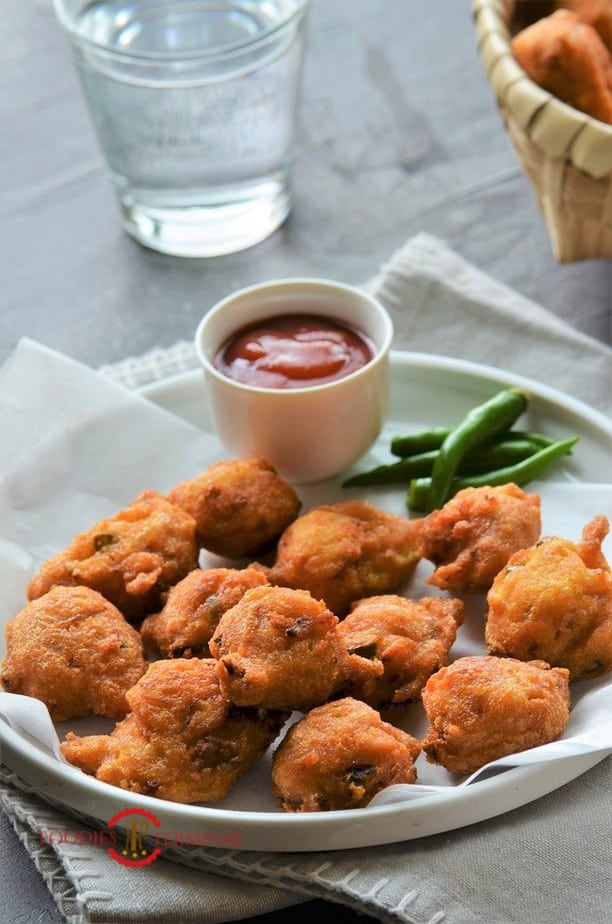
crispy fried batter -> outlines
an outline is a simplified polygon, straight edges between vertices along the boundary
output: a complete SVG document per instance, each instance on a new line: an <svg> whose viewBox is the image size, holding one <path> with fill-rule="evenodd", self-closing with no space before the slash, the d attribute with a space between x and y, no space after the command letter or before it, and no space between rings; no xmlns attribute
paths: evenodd
<svg viewBox="0 0 612 924"><path fill-rule="evenodd" d="M196 478L180 483L168 494L168 499L181 507L196 519L198 543L206 550L233 559L254 556L266 550L298 515L301 503L294 490L276 472L274 468L263 459L246 459L222 461L211 465Z"/></svg>
<svg viewBox="0 0 612 924"><path fill-rule="evenodd" d="M315 599L306 591L270 586L266 586L246 591L239 603L222 616L209 648L217 661L217 671L221 687L232 702L242 706L258 706L271 709L307 710L326 701L344 678L348 657L337 631L338 618L320 601Z"/></svg>
<svg viewBox="0 0 612 924"><path fill-rule="evenodd" d="M394 592L411 576L420 558L420 540L417 522L379 509L367 501L352 500L329 505L318 506L301 516L285 530L279 541L275 563L268 572L270 582L277 585L307 590L318 599L323 599L329 608L341 618L355 600L370 595Z"/></svg>
<svg viewBox="0 0 612 924"><path fill-rule="evenodd" d="M239 602L246 590L268 584L265 574L257 569L248 567L243 569L214 568L193 570L169 591L164 607L159 613L148 616L141 625L141 633L146 645L152 645L163 657L210 657L208 644L223 613Z"/></svg>
<svg viewBox="0 0 612 924"><path fill-rule="evenodd" d="M512 50L518 62L530 78L541 87L572 107L608 124L612 124L612 55L593 26L581 21L573 11L561 9L540 19L517 34L512 41Z"/></svg>
<svg viewBox="0 0 612 924"><path fill-rule="evenodd" d="M134 502L113 516L97 523L89 530L76 536L66 549L46 560L29 583L27 590L28 600L36 599L58 584L87 586L98 591L118 608L128 620L135 621L148 613L159 610L164 592L197 566L198 550L195 538L195 520L155 491L147 490L138 495Z"/></svg>
<svg viewBox="0 0 612 924"><path fill-rule="evenodd" d="M533 545L541 533L540 496L533 494L527 494L513 483L496 487L467 488L460 491L441 508L422 519L422 556L434 563L436 569L426 583L439 588L459 592L476 592L488 590L497 574L505 565L514 552Z"/></svg>
<svg viewBox="0 0 612 924"><path fill-rule="evenodd" d="M116 726L111 735L82 737L69 733L61 746L63 754L69 761L100 780L130 791L182 803L217 802L226 796L235 782L261 757L278 734L287 714L269 713L256 709L235 709L221 691L212 660L191 659L161 660L150 665L146 674L127 695L132 712Z"/></svg>
<svg viewBox="0 0 612 924"><path fill-rule="evenodd" d="M597 32L608 49L612 51L612 5L609 0L557 0L556 7L566 9L575 13L581 21L591 25Z"/></svg>
<svg viewBox="0 0 612 924"><path fill-rule="evenodd" d="M488 610L485 637L488 653L527 660L542 659L552 665L567 668L573 681L593 678L612 670L612 574L600 547L609 529L608 519L598 515L584 527L581 542L575 543L556 536L544 538L533 547L516 553L495 580L487 596Z"/></svg>
<svg viewBox="0 0 612 924"><path fill-rule="evenodd" d="M524 662L513 659L488 656L472 656L459 659L435 673L427 682L422 697L430 726L422 746L429 762L444 766L448 771L461 774L470 774L489 762L505 756L553 741L561 735L569 719L570 698L568 671L562 668L551 668L543 661Z"/></svg>
<svg viewBox="0 0 612 924"><path fill-rule="evenodd" d="M431 674L447 663L450 650L456 638L457 628L463 621L464 605L458 600L431 597L414 600L395 595L378 595L358 601L338 627L338 631L350 655L348 679L341 692L380 708L393 704L418 701L426 681Z"/></svg>
<svg viewBox="0 0 612 924"><path fill-rule="evenodd" d="M290 812L307 812L359 808L367 805L379 791L394 783L414 783L416 779L415 761L422 748L416 739L392 725L383 721L378 712L365 703L346 697L315 708L289 728L273 755L272 774L274 792L284 810Z"/></svg>
<svg viewBox="0 0 612 924"><path fill-rule="evenodd" d="M4 688L11 692L35 697L45 703L53 720L59 721L96 714L116 718L123 717L129 709L124 693L145 673L147 665L144 658L140 635L124 618L116 607L91 588L58 585L27 605L6 627L7 653L0 667L0 674Z"/></svg>

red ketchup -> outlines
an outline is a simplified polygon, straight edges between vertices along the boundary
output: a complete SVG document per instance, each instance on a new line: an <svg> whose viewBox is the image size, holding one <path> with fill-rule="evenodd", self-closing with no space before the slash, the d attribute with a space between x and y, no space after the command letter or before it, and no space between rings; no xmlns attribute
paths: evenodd
<svg viewBox="0 0 612 924"><path fill-rule="evenodd" d="M244 384L268 388L281 389L301 388L328 383L351 374L368 363L374 356L372 344L362 333L341 323L314 315L303 314L269 318L243 328L226 340L215 357L214 365L223 375Z"/></svg>

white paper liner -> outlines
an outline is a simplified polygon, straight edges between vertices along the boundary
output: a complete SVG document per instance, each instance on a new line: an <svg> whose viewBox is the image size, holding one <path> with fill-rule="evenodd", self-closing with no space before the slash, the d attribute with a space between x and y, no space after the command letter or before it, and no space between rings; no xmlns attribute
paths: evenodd
<svg viewBox="0 0 612 924"><path fill-rule="evenodd" d="M75 534L126 505L145 487L165 492L181 480L192 477L224 454L215 436L203 432L81 364L25 339L0 372L0 402L3 439L0 445L0 578L3 590L0 606L0 626L4 626L25 604L25 586L43 559L64 547ZM612 677L572 685L572 712L568 727L559 741L500 760L464 780L426 762L422 754L417 763L418 782L412 786L395 786L378 795L371 805L408 799L471 784L491 769L567 758L591 751L612 752ZM533 485L542 498L543 533L579 540L583 525L596 514L612 512L612 485L544 482ZM88 719L65 723L56 731L43 704L31 698L0 692L0 717L25 739L62 763L58 735L70 728L80 735L108 730L108 720ZM218 809L280 812L273 800L269 784L270 752L237 785ZM484 652L483 631L484 603L483 598L465 596L466 616L451 653L452 658ZM406 595L417 598L441 593L424 582L433 568L423 560L405 590ZM403 514L403 492L394 490L363 494L382 508ZM421 706L414 706L399 723L418 738L425 733L426 721ZM304 508L333 499L334 487L309 488L303 493ZM224 561L204 558L204 564L216 565ZM603 551L610 557L608 536ZM4 639L0 640L0 657L4 652Z"/></svg>

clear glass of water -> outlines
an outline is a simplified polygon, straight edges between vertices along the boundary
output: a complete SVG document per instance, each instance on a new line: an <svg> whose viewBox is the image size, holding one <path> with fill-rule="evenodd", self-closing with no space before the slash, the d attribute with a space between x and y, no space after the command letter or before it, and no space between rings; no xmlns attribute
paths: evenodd
<svg viewBox="0 0 612 924"><path fill-rule="evenodd" d="M158 251L187 257L207 257L239 251L269 237L287 217L292 206L291 173L295 155L308 0L84 0L54 0L56 13L70 40L82 88L120 207L123 226L139 242Z"/></svg>

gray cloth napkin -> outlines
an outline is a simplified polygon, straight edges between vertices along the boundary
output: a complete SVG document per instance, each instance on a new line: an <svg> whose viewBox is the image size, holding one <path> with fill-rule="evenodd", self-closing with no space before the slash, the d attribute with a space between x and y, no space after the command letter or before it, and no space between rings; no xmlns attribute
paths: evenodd
<svg viewBox="0 0 612 924"><path fill-rule="evenodd" d="M535 802L494 819L451 832L392 845L324 853L280 854L218 849L198 853L197 869L188 868L186 855L169 850L151 866L133 870L122 868L101 849L63 841L60 833L73 831L76 823L60 807L41 801L24 780L4 767L0 771L0 803L40 871L69 924L153 924L170 920L206 924L244 919L320 896L384 921L418 924L549 924L579 921L602 924L612 921L611 759L607 758L579 778ZM581 335L537 305L487 277L430 235L420 234L401 248L368 286L379 294L393 315L397 348L453 356L510 370L548 383L612 415L612 349ZM197 365L191 344L180 343L169 350L161 350L100 370L131 388ZM41 842L41 830L58 832L53 846Z"/></svg>

